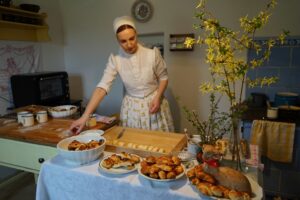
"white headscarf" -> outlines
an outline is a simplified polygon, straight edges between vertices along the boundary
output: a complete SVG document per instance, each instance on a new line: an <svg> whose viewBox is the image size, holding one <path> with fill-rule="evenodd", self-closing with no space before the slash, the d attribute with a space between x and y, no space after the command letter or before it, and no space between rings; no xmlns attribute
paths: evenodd
<svg viewBox="0 0 300 200"><path fill-rule="evenodd" d="M129 25L133 27L135 30L136 28L134 22L132 18L128 16L121 16L123 17L118 17L114 20L113 24L114 32L117 33L118 28L123 25Z"/></svg>

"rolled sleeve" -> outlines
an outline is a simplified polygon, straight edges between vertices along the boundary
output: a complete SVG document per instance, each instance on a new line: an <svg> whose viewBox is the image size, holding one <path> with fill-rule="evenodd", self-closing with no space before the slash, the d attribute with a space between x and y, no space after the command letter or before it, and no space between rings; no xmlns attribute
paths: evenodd
<svg viewBox="0 0 300 200"><path fill-rule="evenodd" d="M161 55L161 54L158 48L154 48L155 52L155 73L159 80L166 80L168 79L168 75L166 63L165 62Z"/></svg>
<svg viewBox="0 0 300 200"><path fill-rule="evenodd" d="M111 87L115 79L118 72L117 73L116 63L117 65L115 57L112 53L110 56L102 77L100 81L97 85L96 87L104 88L103 89L107 92L105 93L109 93L111 89Z"/></svg>

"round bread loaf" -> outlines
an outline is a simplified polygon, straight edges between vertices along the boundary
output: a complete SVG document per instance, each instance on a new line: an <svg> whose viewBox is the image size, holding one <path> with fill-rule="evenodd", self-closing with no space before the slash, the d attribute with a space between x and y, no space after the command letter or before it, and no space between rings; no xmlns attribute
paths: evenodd
<svg viewBox="0 0 300 200"><path fill-rule="evenodd" d="M218 184L226 187L230 189L239 191L240 192L247 192L250 196L252 192L250 183L248 179L245 175L238 171L234 169L227 167L217 167L217 168L207 165L204 167L204 171L209 174L210 174L217 180Z"/></svg>

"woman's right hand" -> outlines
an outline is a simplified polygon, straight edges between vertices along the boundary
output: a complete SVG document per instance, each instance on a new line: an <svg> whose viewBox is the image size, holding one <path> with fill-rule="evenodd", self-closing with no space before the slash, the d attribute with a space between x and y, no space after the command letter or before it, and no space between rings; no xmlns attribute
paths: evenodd
<svg viewBox="0 0 300 200"><path fill-rule="evenodd" d="M72 123L69 129L71 132L72 130L72 133L76 135L80 133L84 126L85 126L86 122L88 119L87 117L81 116L81 117Z"/></svg>

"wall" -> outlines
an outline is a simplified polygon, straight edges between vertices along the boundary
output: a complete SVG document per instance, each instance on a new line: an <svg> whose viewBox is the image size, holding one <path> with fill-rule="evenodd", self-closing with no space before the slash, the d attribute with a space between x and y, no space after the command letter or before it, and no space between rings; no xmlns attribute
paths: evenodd
<svg viewBox="0 0 300 200"><path fill-rule="evenodd" d="M103 1L91 0L82 1L76 0L60 0L65 42L64 56L66 69L74 78L71 82L71 95L74 98L83 98L86 102L100 78L104 69L108 57L111 52L117 52L118 46L112 30L112 23L115 17L123 15L130 15L132 5L135 0L101 0ZM185 105L192 109L199 110L201 119L205 119L209 112L208 103L208 97L201 94L198 89L200 83L209 80L208 68L204 60L204 49L197 46L193 52L170 52L168 49L168 39L169 34L183 33L190 33L194 32L192 25L197 22L193 17L198 0L188 0L184 1L180 0L150 0L154 9L154 13L152 19L146 23L136 23L139 33L143 34L160 32L164 32L165 60L168 66L169 76L169 84L167 96L170 101L177 131L182 131L184 127L190 127L181 110L182 105ZM241 0L210 0L208 6L214 14L221 19L224 24L236 29L238 25L238 18L246 14L251 16L260 10L263 6L265 1L257 0L253 1ZM298 10L300 2L296 0L285 1L279 0L278 4L271 18L270 22L263 31L258 32L258 36L271 36L276 35L280 32L282 28L289 29L293 35L300 35L300 28L297 21L300 17ZM98 109L98 112L104 114L111 114L119 111L123 91L121 82L118 79L111 92ZM226 110L227 104L224 100L221 105L222 109ZM180 105L176 99L178 96Z"/></svg>
<svg viewBox="0 0 300 200"><path fill-rule="evenodd" d="M18 5L22 3L30 3L37 4L41 6L40 12L44 12L48 14L47 23L49 26L49 33L51 40L50 42L45 42L41 43L42 49L42 61L41 65L45 71L54 71L65 70L64 55L64 39L63 26L61 18L62 18L61 11L59 5L59 0L44 1L34 0L14 0L13 3L14 5Z"/></svg>

